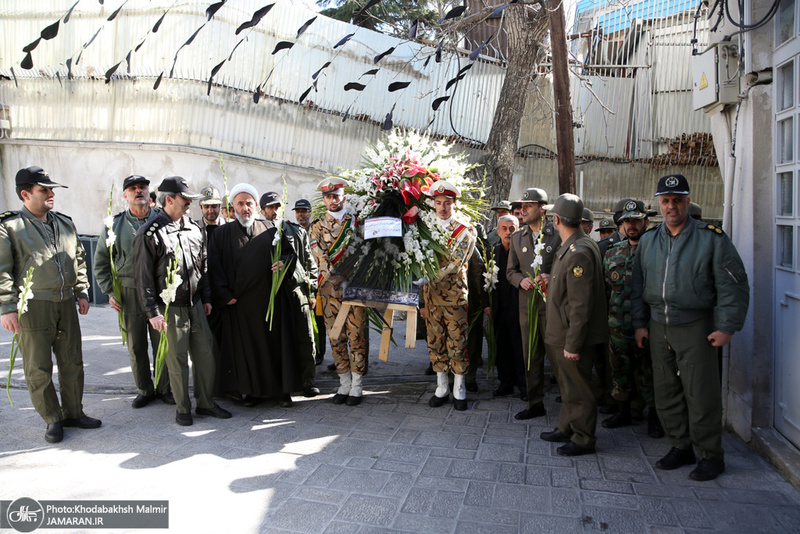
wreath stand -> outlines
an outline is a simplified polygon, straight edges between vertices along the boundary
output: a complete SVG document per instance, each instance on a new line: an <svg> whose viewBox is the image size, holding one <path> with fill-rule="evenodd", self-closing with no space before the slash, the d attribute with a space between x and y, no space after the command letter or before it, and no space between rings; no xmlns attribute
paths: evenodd
<svg viewBox="0 0 800 534"><path fill-rule="evenodd" d="M405 304L358 300L344 300L338 314L330 334L333 339L338 338L343 328L351 308L357 306L368 308L385 309L383 317L384 326L381 335L381 340L379 352L379 359L384 362L388 362L388 355L393 329L393 311L405 311L407 315L405 342L405 349L415 349L417 317L417 306Z"/></svg>

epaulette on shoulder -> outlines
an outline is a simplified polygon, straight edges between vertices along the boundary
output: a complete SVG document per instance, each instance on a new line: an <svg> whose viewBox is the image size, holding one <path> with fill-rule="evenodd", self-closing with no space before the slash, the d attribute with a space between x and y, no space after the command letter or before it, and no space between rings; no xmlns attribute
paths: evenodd
<svg viewBox="0 0 800 534"><path fill-rule="evenodd" d="M145 235L149 237L153 235L158 229L160 225L157 219L153 219L151 223L148 224L142 228L146 228L145 233Z"/></svg>
<svg viewBox="0 0 800 534"><path fill-rule="evenodd" d="M284 222L289 224L295 227L302 228L302 226L297 223L292 221L284 220Z"/></svg>
<svg viewBox="0 0 800 534"><path fill-rule="evenodd" d="M0 222L4 221L14 216L19 214L19 211L5 211L7 212L0 213Z"/></svg>
<svg viewBox="0 0 800 534"><path fill-rule="evenodd" d="M54 215L58 217L60 217L67 220L71 222L73 221L71 217L64 213L56 211L53 211Z"/></svg>
<svg viewBox="0 0 800 534"><path fill-rule="evenodd" d="M125 210L124 210L117 213L112 217L115 219L116 219L123 216L125 214Z"/></svg>
<svg viewBox="0 0 800 534"><path fill-rule="evenodd" d="M711 224L707 224L705 225L701 225L701 228L714 232L715 234L719 236L723 236L724 235L724 231L722 229Z"/></svg>

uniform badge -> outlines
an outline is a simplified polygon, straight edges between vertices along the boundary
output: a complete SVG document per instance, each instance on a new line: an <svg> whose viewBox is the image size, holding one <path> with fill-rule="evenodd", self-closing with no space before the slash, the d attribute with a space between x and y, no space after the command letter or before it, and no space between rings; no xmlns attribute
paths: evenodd
<svg viewBox="0 0 800 534"><path fill-rule="evenodd" d="M523 253L527 253L528 250L527 247L523 247L522 251Z"/></svg>
<svg viewBox="0 0 800 534"><path fill-rule="evenodd" d="M671 176L665 181L665 185L668 187L673 188L677 186L678 186L678 178L674 176Z"/></svg>
<svg viewBox="0 0 800 534"><path fill-rule="evenodd" d="M575 266L572 271L573 275L575 278L579 278L583 276L584 271L582 267L580 266Z"/></svg>
<svg viewBox="0 0 800 534"><path fill-rule="evenodd" d="M442 193L446 190L445 189L444 185L439 185L438 189L437 190L438 193Z"/></svg>
<svg viewBox="0 0 800 534"><path fill-rule="evenodd" d="M545 250L546 250L547 253L550 253L552 250L552 246L548 245Z"/></svg>
<svg viewBox="0 0 800 534"><path fill-rule="evenodd" d="M573 252L575 252L575 247L574 243L570 245L569 250Z"/></svg>
<svg viewBox="0 0 800 534"><path fill-rule="evenodd" d="M610 275L611 280L616 282L617 281L618 281L620 276L618 271L613 271Z"/></svg>
<svg viewBox="0 0 800 534"><path fill-rule="evenodd" d="M629 201L625 206L625 211L631 212L636 210L637 206L635 202L633 201Z"/></svg>

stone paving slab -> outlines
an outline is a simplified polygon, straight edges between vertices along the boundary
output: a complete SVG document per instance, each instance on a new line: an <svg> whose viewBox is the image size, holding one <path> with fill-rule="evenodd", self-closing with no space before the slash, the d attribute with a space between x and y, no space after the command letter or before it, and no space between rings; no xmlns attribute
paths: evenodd
<svg viewBox="0 0 800 534"><path fill-rule="evenodd" d="M470 395L470 411L455 412L451 403L434 410L426 404L435 387L432 377L424 377L424 342L411 355L393 347L388 368L375 363L365 381L366 400L355 408L330 404L333 380L323 387L325 394L311 400L295 396L296 406L285 410L272 403L249 409L221 401L235 416L227 421L197 416L193 427L176 426L173 407L157 402L137 411L129 407L133 396L125 350L101 332L113 332L114 314L93 307L94 320L82 319L89 391L84 397L85 413L104 420L99 430L66 429L64 442L52 446L43 441L44 426L24 389L11 388L14 407L0 400L0 498L147 500L169 500L171 529L179 532L356 533L397 532L469 533L614 532L796 532L800 519L800 495L769 464L730 434L724 435L727 472L715 481L701 483L688 480L688 467L665 473L654 468L653 463L670 448L667 441L647 438L644 423L612 431L598 428L598 454L573 459L557 456L555 445L539 440L538 433L553 428L559 407L553 390L546 394L548 417L516 422L512 415L524 405L518 398L491 399L492 380L480 379L480 393ZM396 367L416 372L391 382ZM6 352L11 337L0 333L0 352ZM0 374L8 373L7 353L0 360Z"/></svg>

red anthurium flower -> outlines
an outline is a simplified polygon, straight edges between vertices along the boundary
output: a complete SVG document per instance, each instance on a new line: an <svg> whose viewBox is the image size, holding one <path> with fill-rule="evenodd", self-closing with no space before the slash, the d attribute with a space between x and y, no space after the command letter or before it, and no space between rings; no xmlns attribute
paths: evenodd
<svg viewBox="0 0 800 534"><path fill-rule="evenodd" d="M411 224L415 222L417 218L420 210L418 206L413 206L402 216L402 220L408 224Z"/></svg>

